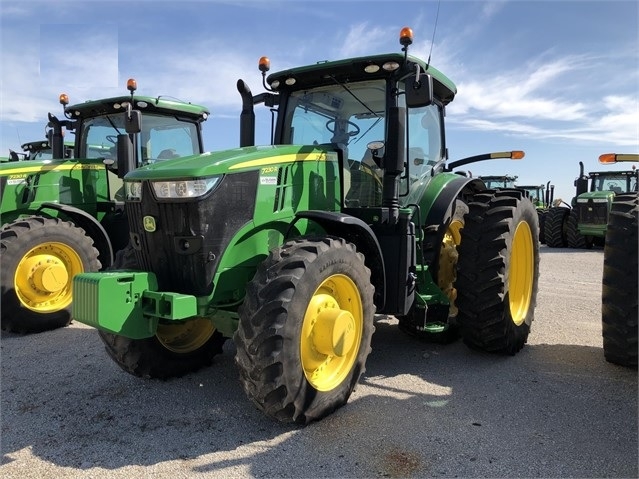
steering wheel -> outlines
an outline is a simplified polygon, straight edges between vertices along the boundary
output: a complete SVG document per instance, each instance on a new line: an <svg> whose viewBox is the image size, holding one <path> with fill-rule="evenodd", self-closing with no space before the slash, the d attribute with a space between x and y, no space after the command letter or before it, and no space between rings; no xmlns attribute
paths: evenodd
<svg viewBox="0 0 639 479"><path fill-rule="evenodd" d="M115 145L117 144L117 136L113 135L107 135L106 138L107 140Z"/></svg>
<svg viewBox="0 0 639 479"><path fill-rule="evenodd" d="M351 126L355 128L355 130L353 131L348 131L347 133L350 137L358 135L361 131L359 126L351 121L347 121L347 126ZM331 128L330 124L336 124L336 120L335 119L327 120L326 127L330 133L335 133L335 127Z"/></svg>

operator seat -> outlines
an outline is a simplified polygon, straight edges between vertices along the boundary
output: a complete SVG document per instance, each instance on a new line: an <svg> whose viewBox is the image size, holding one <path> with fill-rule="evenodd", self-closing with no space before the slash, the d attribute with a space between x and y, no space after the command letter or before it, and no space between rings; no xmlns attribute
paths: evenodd
<svg viewBox="0 0 639 479"><path fill-rule="evenodd" d="M160 160L179 158L180 156L181 155L177 154L176 150L171 148L169 148L161 151L158 155L157 159Z"/></svg>

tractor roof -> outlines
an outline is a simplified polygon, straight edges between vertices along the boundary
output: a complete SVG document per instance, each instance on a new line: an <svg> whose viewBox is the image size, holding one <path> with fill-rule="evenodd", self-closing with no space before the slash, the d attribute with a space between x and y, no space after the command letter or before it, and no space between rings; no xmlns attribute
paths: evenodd
<svg viewBox="0 0 639 479"><path fill-rule="evenodd" d="M620 171L606 171L590 172L588 173L589 177L612 176L637 176L639 170L624 170Z"/></svg>
<svg viewBox="0 0 639 479"><path fill-rule="evenodd" d="M133 98L134 108L145 112L154 112L169 115L177 115L187 117L194 119L205 120L211 112L205 107L177 100L160 97L151 97L134 95ZM123 111L127 103L131 101L131 96L126 95L112 98L88 101L78 104L66 106L65 110L72 118L85 117L91 117L99 115L117 113Z"/></svg>
<svg viewBox="0 0 639 479"><path fill-rule="evenodd" d="M50 145L48 139L37 141L33 141L22 144L21 147L23 151L29 151L33 152L48 149L50 149Z"/></svg>
<svg viewBox="0 0 639 479"><path fill-rule="evenodd" d="M277 79L280 83L278 90L291 89L296 90L328 84L334 84L336 80L344 83L385 78L390 74L381 67L386 63L393 62L404 66L404 55L400 53L390 53L370 56L353 58L344 60L320 62L312 65L303 66L273 73L268 76L267 81L270 84ZM452 101L457 91L455 84L441 72L416 57L408 56L409 61L418 64L433 77L434 96L446 104ZM364 68L371 65L379 66L378 70L369 74ZM285 80L295 78L295 84L287 87Z"/></svg>

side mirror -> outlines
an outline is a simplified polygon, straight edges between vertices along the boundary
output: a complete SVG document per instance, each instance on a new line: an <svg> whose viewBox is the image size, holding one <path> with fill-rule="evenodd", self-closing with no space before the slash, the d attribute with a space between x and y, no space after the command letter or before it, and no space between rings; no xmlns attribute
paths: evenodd
<svg viewBox="0 0 639 479"><path fill-rule="evenodd" d="M405 87L406 105L410 108L422 107L427 106L433 103L433 83L432 76L422 72L417 79L417 75L411 75L405 79Z"/></svg>
<svg viewBox="0 0 639 479"><path fill-rule="evenodd" d="M141 112L138 110L131 110L125 117L125 131L129 134L138 134L141 130Z"/></svg>

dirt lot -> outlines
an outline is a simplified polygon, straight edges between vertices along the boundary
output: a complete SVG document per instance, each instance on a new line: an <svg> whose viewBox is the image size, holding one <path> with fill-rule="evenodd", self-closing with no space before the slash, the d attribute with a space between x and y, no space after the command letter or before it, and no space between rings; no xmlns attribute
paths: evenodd
<svg viewBox="0 0 639 479"><path fill-rule="evenodd" d="M137 379L123 372L108 358L94 330L76 323L65 329L24 337L3 333L1 343L1 448L3 456L0 474L3 478L72 478L389 477L638 477L637 410L637 372L606 363L603 357L600 318L602 250L553 250L542 247L540 288L535 320L528 345L515 357L500 357L471 351L460 342L445 346L421 343L399 332L393 319L379 320L366 372L348 405L329 417L305 428L289 427L266 418L244 397L233 362L234 347L230 342L213 367L179 379L163 382Z"/></svg>

